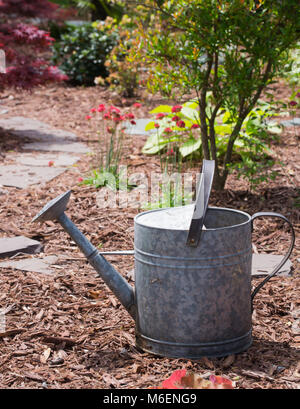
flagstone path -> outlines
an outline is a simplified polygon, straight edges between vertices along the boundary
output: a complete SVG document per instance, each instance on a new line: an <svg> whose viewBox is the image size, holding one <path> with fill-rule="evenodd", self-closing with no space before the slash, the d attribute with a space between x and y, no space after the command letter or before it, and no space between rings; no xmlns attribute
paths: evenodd
<svg viewBox="0 0 300 409"><path fill-rule="evenodd" d="M47 182L66 171L68 166L71 166L79 160L79 155L89 152L88 147L84 144L77 141L77 136L73 133L59 129L54 128L40 121L22 117L13 117L0 120L0 126L14 135L29 139L30 143L24 143L23 149L27 151L30 150L30 154L25 152L7 155L6 159L12 160L12 164L0 166L0 185L21 188L27 188L28 186ZM46 152L51 152L51 161L49 161L49 157Z"/></svg>
<svg viewBox="0 0 300 409"><path fill-rule="evenodd" d="M29 139L30 142L24 142L23 148L23 152L7 152L6 159L7 164L0 166L0 194L5 194L9 191L5 187L14 187L20 189L27 188L32 185L37 185L48 182L63 173L80 159L80 155L89 152L89 148L84 144L77 140L77 134L63 130L54 128L40 121L23 117L13 117L0 120L0 127L21 138ZM36 254L42 251L43 247L38 241L21 236L11 237L0 238L0 258L12 257L20 253ZM34 258L19 260L14 260L0 263L0 267L9 267L48 274L53 271L48 266L57 260L52 257L40 259Z"/></svg>

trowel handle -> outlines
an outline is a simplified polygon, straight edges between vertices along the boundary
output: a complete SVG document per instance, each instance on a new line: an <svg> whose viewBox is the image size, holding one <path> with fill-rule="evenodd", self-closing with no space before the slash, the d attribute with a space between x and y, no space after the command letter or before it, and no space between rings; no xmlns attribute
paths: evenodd
<svg viewBox="0 0 300 409"><path fill-rule="evenodd" d="M258 212L253 215L251 220L252 226L252 230L253 228L253 222L256 218L261 217L277 217L283 219L290 226L291 230L291 235L292 237L290 246L286 254L282 260L275 268L272 273L269 274L253 291L251 295L251 299L252 303L255 296L265 283L270 280L270 278L277 274L278 272L281 268L286 262L289 258L293 249L295 241L295 234L293 226L291 222L284 216L278 213L270 212Z"/></svg>

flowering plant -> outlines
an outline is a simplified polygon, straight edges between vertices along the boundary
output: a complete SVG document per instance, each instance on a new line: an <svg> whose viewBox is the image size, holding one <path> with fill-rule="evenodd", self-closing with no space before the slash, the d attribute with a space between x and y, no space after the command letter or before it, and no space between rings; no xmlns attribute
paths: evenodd
<svg viewBox="0 0 300 409"><path fill-rule="evenodd" d="M182 105L171 106L162 104L150 112L155 115L155 120L148 123L145 130L156 130L149 137L143 148L143 154L159 154L162 170L173 170L180 171L182 167L182 161L186 159L203 158L203 154L201 134L199 104L197 100L191 100ZM270 157L271 151L268 147L272 137L281 134L281 127L275 122L266 120L276 116L270 104L259 100L256 107L250 111L241 127L238 138L235 142L233 147L234 159L227 169L234 169L238 171L238 177L242 176L248 180L252 187L265 180L276 177L274 172L269 172L269 168L275 163ZM231 133L236 125L236 121L230 110L224 109L216 118L214 126L215 144L217 149L216 153L218 160L222 160L225 156ZM211 109L210 94L207 101L208 110ZM291 105L298 104L292 101ZM294 94L295 100L298 94Z"/></svg>
<svg viewBox="0 0 300 409"><path fill-rule="evenodd" d="M116 187L119 188L119 182L118 178L120 177L118 173L120 161L122 157L125 131L131 125L135 125L135 114L127 110L123 112L116 106L105 106L105 104L99 104L99 106L91 109L89 114L85 116L86 121L96 122L98 141L98 148L96 153L97 169L93 171L93 175L89 178L85 179L83 183L88 184L92 184L98 187L108 185L112 177L116 183ZM141 104L135 103L133 108L138 108Z"/></svg>
<svg viewBox="0 0 300 409"><path fill-rule="evenodd" d="M194 101L190 101L182 105L168 106L170 105L161 105L149 112L155 115L155 120L148 123L145 130L149 130L156 129L156 132L151 135L144 146L142 151L146 154L156 154L166 150L167 157L177 158L178 168L181 159L199 150L201 146L200 134L196 130L200 128L199 117L197 110L198 104Z"/></svg>

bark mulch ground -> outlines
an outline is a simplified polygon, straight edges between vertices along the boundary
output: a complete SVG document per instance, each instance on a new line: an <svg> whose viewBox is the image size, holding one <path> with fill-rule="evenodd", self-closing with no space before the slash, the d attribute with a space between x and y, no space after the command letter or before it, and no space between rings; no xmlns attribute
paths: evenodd
<svg viewBox="0 0 300 409"><path fill-rule="evenodd" d="M67 171L46 185L36 186L25 189L1 188L0 236L23 235L40 240L44 246L44 255L56 255L60 258L54 266L55 274L45 275L6 268L0 268L0 306L6 317L6 333L0 333L0 388L146 388L157 386L175 370L185 368L204 376L212 373L226 376L236 381L236 388L295 389L299 387L300 372L299 357L299 271L300 243L298 237L291 260L293 264L292 277L274 277L264 286L255 299L253 318L253 344L246 352L224 358L203 358L196 361L158 357L142 353L135 348L134 323L114 295L107 288L59 224L50 221L40 226L31 222L32 217L50 200L69 189L73 193L66 213L95 246L100 246L102 250L125 250L133 248L133 219L139 209L98 209L96 202L96 188L78 185L78 177L83 176L90 170L90 157L82 154L82 159ZM273 211L282 213L292 221L297 234L300 228L299 197L299 138L293 129L285 129L281 139L273 148L283 165L276 180L260 185L256 191L250 191L247 182L230 175L224 191L212 193L210 205L240 209L252 214L259 211ZM25 116L46 122L54 126L75 132L85 142L89 137L89 126L84 117L91 107L103 103L126 104L108 92L93 88L72 88L61 86L35 90L32 94L9 92L1 102L10 111L1 117ZM284 254L289 244L289 229L279 221L268 219L256 222L253 234L254 251L278 254ZM146 137L134 137L134 142L128 138L124 159L133 171L160 171L156 158L147 158L140 153ZM6 163L8 150L22 152L23 141L1 131L1 163ZM109 261L133 284L133 256L110 256ZM158 103L154 100L145 100L139 116L145 118L150 107ZM286 92L285 88L277 88L278 94ZM261 278L254 278L253 285L257 285ZM15 259L26 257L18 254Z"/></svg>

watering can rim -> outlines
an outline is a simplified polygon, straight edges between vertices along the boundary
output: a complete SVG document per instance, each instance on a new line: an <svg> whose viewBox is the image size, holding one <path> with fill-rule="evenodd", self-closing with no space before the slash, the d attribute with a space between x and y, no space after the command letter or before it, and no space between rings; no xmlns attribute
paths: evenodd
<svg viewBox="0 0 300 409"><path fill-rule="evenodd" d="M248 213L240 210L222 207L208 206L207 210L220 210L239 213L247 217L247 220L241 223L231 225L217 228L206 228L203 232L215 231L219 231L227 229L231 229L237 227L245 225L252 221L252 216ZM162 208L145 211L138 214L134 217L134 223L150 229L161 230L184 231L189 231L189 227L185 228L187 229L170 228L155 226L144 225L143 223L139 223L138 218L146 214L151 213L173 209L181 209L185 207L189 207L193 205L187 205L183 206L165 208Z"/></svg>

